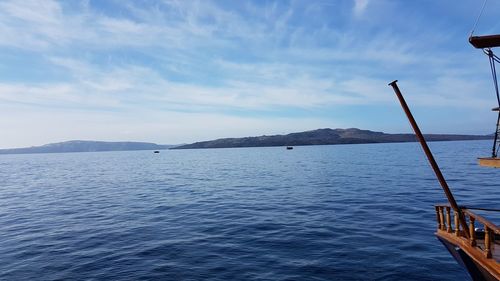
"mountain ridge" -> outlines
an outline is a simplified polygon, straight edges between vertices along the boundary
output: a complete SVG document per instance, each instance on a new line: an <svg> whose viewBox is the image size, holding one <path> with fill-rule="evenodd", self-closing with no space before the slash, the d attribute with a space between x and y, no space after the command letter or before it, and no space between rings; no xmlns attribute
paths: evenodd
<svg viewBox="0 0 500 281"><path fill-rule="evenodd" d="M278 146L324 145L341 144L381 143L406 142L416 142L417 140L414 134L391 134L355 128L338 129L322 128L308 131L292 133L284 135L265 135L253 137L233 138L224 138L208 141L197 142L190 144L177 146L169 149L186 149L209 148L255 147ZM448 141L471 140L492 139L491 135L472 135L450 134L425 134L426 141Z"/></svg>
<svg viewBox="0 0 500 281"><path fill-rule="evenodd" d="M77 140L73 140L36 146L20 148L0 149L0 154L19 154L42 153L90 152L121 151L177 149L217 148L250 147L288 146L317 145L351 144L374 143L414 142L417 141L414 134L392 134L355 128L339 129L322 128L320 129L291 133L284 135L265 135L252 137L232 138L223 138L214 140L197 142L183 145L163 145L147 142L120 141L116 142ZM426 141L440 141L473 140L491 139L493 135L472 135L450 134L425 134Z"/></svg>
<svg viewBox="0 0 500 281"><path fill-rule="evenodd" d="M116 151L152 150L168 149L174 145L159 145L154 143L125 141L119 142L94 141L72 140L63 142L44 144L46 145L28 147L22 148L0 149L0 154L18 154L41 153L54 153L77 152L93 152Z"/></svg>

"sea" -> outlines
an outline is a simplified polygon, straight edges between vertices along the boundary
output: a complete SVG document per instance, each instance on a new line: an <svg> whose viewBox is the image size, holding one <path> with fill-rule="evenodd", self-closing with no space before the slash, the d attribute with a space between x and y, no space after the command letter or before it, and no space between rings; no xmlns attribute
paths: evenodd
<svg viewBox="0 0 500 281"><path fill-rule="evenodd" d="M455 261L434 235L436 227L434 204L445 203L446 199L418 143L344 145L297 146L290 150L280 147L176 150L163 150L158 154L148 151L8 155L0 155L0 280L469 280L469 276ZM476 157L489 155L491 141L430 142L431 148L459 204L479 207L500 208L500 195L498 181L500 169L478 167Z"/></svg>

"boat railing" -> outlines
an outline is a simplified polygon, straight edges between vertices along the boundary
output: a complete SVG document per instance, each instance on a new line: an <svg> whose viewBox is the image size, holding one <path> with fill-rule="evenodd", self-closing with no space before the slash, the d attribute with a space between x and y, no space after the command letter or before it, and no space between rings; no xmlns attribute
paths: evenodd
<svg viewBox="0 0 500 281"><path fill-rule="evenodd" d="M462 229L460 225L458 213L453 210L449 205L444 204L435 206L438 232L446 232L457 237L464 242L481 251L488 260L492 258L495 245L495 239L500 237L500 227L491 222L482 216L471 211L471 208L464 207L460 207L466 219L468 225L468 229ZM490 209L479 209L477 210L492 211L500 211L500 210ZM463 232L467 231L469 237ZM481 225L484 228L480 228Z"/></svg>

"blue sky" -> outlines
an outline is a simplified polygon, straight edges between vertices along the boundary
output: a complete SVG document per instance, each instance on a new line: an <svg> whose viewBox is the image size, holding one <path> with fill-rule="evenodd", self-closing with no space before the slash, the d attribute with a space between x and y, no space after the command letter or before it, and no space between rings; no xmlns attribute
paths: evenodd
<svg viewBox="0 0 500 281"><path fill-rule="evenodd" d="M174 144L217 138L286 133L320 128L355 127L387 132L410 132L410 128L388 83L396 78L424 133L493 133L495 116L490 110L496 103L486 56L468 44L467 40L483 1L388 1L384 0L314 1L66 1L15 1L1 0L0 5L0 131L0 148L27 146L74 139L95 140L130 140ZM476 34L500 34L500 1L490 0L475 30Z"/></svg>

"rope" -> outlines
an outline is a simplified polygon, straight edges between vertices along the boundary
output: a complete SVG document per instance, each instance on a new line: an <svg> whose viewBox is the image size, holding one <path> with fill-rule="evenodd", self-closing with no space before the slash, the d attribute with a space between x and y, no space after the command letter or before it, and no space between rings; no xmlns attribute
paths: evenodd
<svg viewBox="0 0 500 281"><path fill-rule="evenodd" d="M483 52L488 56L494 60L495 62L500 63L500 57L499 57L492 52L491 49L487 48L488 49L483 49Z"/></svg>
<svg viewBox="0 0 500 281"><path fill-rule="evenodd" d="M500 143L495 147L496 144L498 140L498 135L500 130L499 125L500 127L500 111L499 111L497 119L497 124L495 136L493 151L495 153L491 156L495 157L497 156L500 149Z"/></svg>
<svg viewBox="0 0 500 281"><path fill-rule="evenodd" d="M483 52L487 55L488 55L493 81L495 89L498 107L500 107L500 96L497 77L496 70L495 62L500 63L500 58L496 56L490 48L486 49L483 49ZM500 112L499 110L497 121L495 128L496 128L494 136L494 140L492 150L492 156L494 159L497 155L500 148L500 142L497 149L497 145L499 137Z"/></svg>
<svg viewBox="0 0 500 281"><path fill-rule="evenodd" d="M500 63L500 58L494 54L490 47L487 49L483 49L483 52L488 55L495 89L497 100L498 107L500 108L500 95L498 85L498 81L496 71L495 62ZM496 128L494 135L494 139L492 151L492 156L493 158L497 157L498 153L500 150L499 134L500 132L500 110L499 110L497 119ZM481 17L484 11L487 1L485 0L479 13L474 24L469 37L472 37L474 32ZM496 146L498 142L498 147Z"/></svg>
<svg viewBox="0 0 500 281"><path fill-rule="evenodd" d="M474 210L489 211L494 212L500 212L500 209L488 208L475 207L461 206L461 208L472 210Z"/></svg>
<svg viewBox="0 0 500 281"><path fill-rule="evenodd" d="M496 155L498 155L498 153L500 150L500 143L497 147L495 154ZM500 115L499 113L499 118L496 120L499 120L500 122Z"/></svg>
<svg viewBox="0 0 500 281"><path fill-rule="evenodd" d="M472 36L474 32L480 18L481 17L484 10L485 6L487 2L487 0L485 0L479 14L471 31L470 37Z"/></svg>

